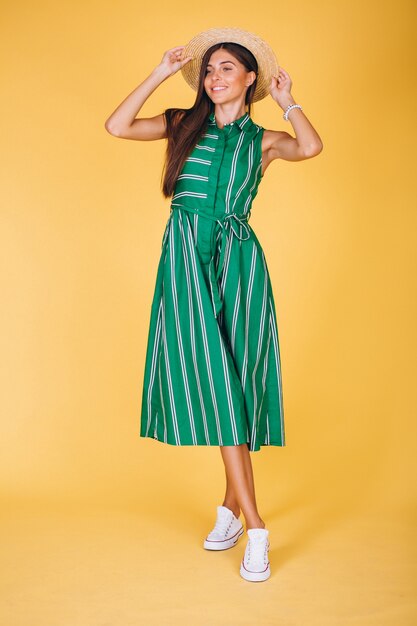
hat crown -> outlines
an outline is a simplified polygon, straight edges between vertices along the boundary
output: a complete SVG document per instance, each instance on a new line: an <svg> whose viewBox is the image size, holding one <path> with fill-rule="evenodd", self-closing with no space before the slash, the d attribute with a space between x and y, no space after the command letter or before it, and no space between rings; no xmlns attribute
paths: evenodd
<svg viewBox="0 0 417 626"><path fill-rule="evenodd" d="M272 49L266 42L257 35L241 29L230 27L212 28L202 32L195 36L185 47L183 54L183 59L189 56L194 57L184 65L181 69L182 74L186 81L194 90L198 89L202 58L207 50L212 46L218 43L237 43L247 48L256 58L258 65L258 73L257 82L253 99L254 102L264 98L269 93L272 76L278 76L279 68L278 62Z"/></svg>

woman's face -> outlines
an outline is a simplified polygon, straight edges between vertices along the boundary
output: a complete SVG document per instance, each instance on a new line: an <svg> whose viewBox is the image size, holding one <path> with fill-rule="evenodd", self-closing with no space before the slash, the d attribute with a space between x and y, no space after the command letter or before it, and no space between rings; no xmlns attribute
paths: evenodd
<svg viewBox="0 0 417 626"><path fill-rule="evenodd" d="M207 94L214 103L222 103L241 98L247 87L254 82L256 75L253 71L247 72L246 68L226 49L220 48L211 54L207 67L204 82L204 86Z"/></svg>

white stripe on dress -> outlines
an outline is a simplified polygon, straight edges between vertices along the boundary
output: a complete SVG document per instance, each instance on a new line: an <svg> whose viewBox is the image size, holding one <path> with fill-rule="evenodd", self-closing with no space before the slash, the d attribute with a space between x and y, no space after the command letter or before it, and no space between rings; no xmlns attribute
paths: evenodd
<svg viewBox="0 0 417 626"><path fill-rule="evenodd" d="M231 390L229 373L223 338L221 334L219 325L217 325L218 334L222 357L223 370L225 378L226 386L226 392L228 403L230 421L232 433L233 435L234 445L238 445L238 435L235 415L234 412L232 392Z"/></svg>
<svg viewBox="0 0 417 626"><path fill-rule="evenodd" d="M201 325L203 340L203 344L206 363L210 387L212 402L215 414L215 415L219 445L223 445L222 441L219 415L216 395L212 373L208 342L207 331L205 323L205 311L202 303L200 287L198 276L196 259L194 246L192 245L192 236L188 233L191 255L191 265L193 273L193 277L196 288L198 311L199 309L199 318ZM213 311L210 305L209 312Z"/></svg>
<svg viewBox="0 0 417 626"><path fill-rule="evenodd" d="M244 210L245 214L247 211L249 206L253 199L252 197L252 193L257 183L258 175L259 171L262 166L262 162L260 162L256 170L254 183L253 184L249 191L248 197L246 201L245 200Z"/></svg>
<svg viewBox="0 0 417 626"><path fill-rule="evenodd" d="M206 160L196 157L189 157L185 160L188 162L193 162L206 165L211 165L211 161L210 160Z"/></svg>
<svg viewBox="0 0 417 626"><path fill-rule="evenodd" d="M282 387L281 371L280 362L280 353L278 340L277 329L273 312L272 298L269 298L270 302L270 321L272 329L273 344L275 361L276 367L278 372L279 382L279 397L280 413L281 417L280 421L281 429L281 434L282 442L284 443L285 434L284 431L283 410Z"/></svg>
<svg viewBox="0 0 417 626"><path fill-rule="evenodd" d="M196 144L195 148L202 150L204 150L210 152L215 152L215 148L213 147L208 146L204 146L200 144Z"/></svg>
<svg viewBox="0 0 417 626"><path fill-rule="evenodd" d="M267 303L267 284L268 284L265 264L265 260L262 258L264 269L264 286L261 311L260 325L258 337L258 342L256 360L253 370L252 375L253 403L254 401L253 410L252 439L252 445L255 446L256 440L256 435L258 431L259 418L259 414L257 410L257 402L258 404L257 394L256 375L259 363L264 335Z"/></svg>
<svg viewBox="0 0 417 626"><path fill-rule="evenodd" d="M152 403L151 403L155 378L155 374L160 343L161 337L161 303L159 306L156 326L155 335L153 342L152 352L151 369L149 386L147 396L147 410L148 418L146 432L147 437L148 435L151 424L152 410Z"/></svg>
<svg viewBox="0 0 417 626"><path fill-rule="evenodd" d="M247 173L245 179L240 187L237 192L232 206L232 211L235 207L236 203L238 199L245 187L252 174L253 164L254 142L252 141L249 146L248 151L248 166Z"/></svg>
<svg viewBox="0 0 417 626"><path fill-rule="evenodd" d="M197 386L201 410L202 410L204 431L206 443L209 444L209 440L210 440L206 414L206 408L204 402L204 397L202 392L196 352L195 329L194 311L192 299L192 286L190 274L189 259L186 251L187 247L182 214L180 212L179 217L179 230L185 252L184 257L187 285L188 300L190 319L190 331L192 354L193 363Z"/></svg>
<svg viewBox="0 0 417 626"><path fill-rule="evenodd" d="M250 314L250 310L254 277L255 273L256 264L257 256L257 248L254 242L253 246L249 281L248 288L248 292L246 302L245 325L245 347L243 363L242 370L242 386L245 390L248 359L249 328Z"/></svg>
<svg viewBox="0 0 417 626"><path fill-rule="evenodd" d="M203 198L203 199L207 198L207 193L202 193L186 191L185 191L175 194L172 198L172 200L179 199L177 198L184 197L190 197Z"/></svg>
<svg viewBox="0 0 417 626"><path fill-rule="evenodd" d="M232 327L231 340L231 346L233 354L235 353L235 343L236 329L239 313L240 308L241 288L241 278L239 274L238 284L235 302L234 307Z"/></svg>
<svg viewBox="0 0 417 626"><path fill-rule="evenodd" d="M259 415L263 414L262 413L262 409L264 400L267 396L266 389L266 378L268 369L269 359L269 352L272 334L270 324L269 326L269 330L268 334L267 347L265 352L264 363L263 375L262 380L263 394L259 410ZM266 430L264 443L268 443L268 445L270 441L269 436L269 426L267 418L266 420Z"/></svg>
<svg viewBox="0 0 417 626"><path fill-rule="evenodd" d="M162 299L163 304L162 311L163 344L165 359L165 364L168 388L170 405L171 409L171 413L173 418L173 426L176 445L181 445L181 441L179 433L176 411L175 405L175 401L173 389L172 380L170 370L170 364L167 344L166 329L165 304L165 298L163 294Z"/></svg>
<svg viewBox="0 0 417 626"><path fill-rule="evenodd" d="M199 175L191 174L182 174L177 177L177 180L184 179L197 180L204 181L208 181L208 176Z"/></svg>
<svg viewBox="0 0 417 626"><path fill-rule="evenodd" d="M238 139L233 155L231 168L229 181L226 193L225 199L226 213L230 213L230 200L234 182L235 180L237 168L238 156L244 140L244 133L241 133Z"/></svg>
<svg viewBox="0 0 417 626"><path fill-rule="evenodd" d="M159 360L158 371L159 382L160 396L162 409L164 421L164 442L168 443L167 442L168 437L167 430L167 422L165 408L163 397L162 383L160 366L161 364L161 359Z"/></svg>
<svg viewBox="0 0 417 626"><path fill-rule="evenodd" d="M171 286L174 309L174 313L176 328L176 335L178 343L178 347L185 394L193 444L196 445L197 439L195 429L195 421L193 411L192 402L188 379L187 369L181 330L180 315L178 305L178 298L176 282L176 275L175 258L173 238L171 242L170 253L171 277ZM182 252L184 258L184 250L181 245Z"/></svg>

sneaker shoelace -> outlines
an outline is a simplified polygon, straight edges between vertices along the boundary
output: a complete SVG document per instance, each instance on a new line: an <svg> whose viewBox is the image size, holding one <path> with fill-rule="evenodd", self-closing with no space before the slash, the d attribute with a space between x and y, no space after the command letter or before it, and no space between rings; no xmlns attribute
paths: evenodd
<svg viewBox="0 0 417 626"><path fill-rule="evenodd" d="M249 563L253 566L264 567L268 562L268 558L267 554L268 550L268 538L257 537L255 538L249 539L248 544L247 558Z"/></svg>
<svg viewBox="0 0 417 626"><path fill-rule="evenodd" d="M220 516L216 521L215 526L213 530L213 532L218 532L224 535L228 534L234 518L228 515L226 516Z"/></svg>

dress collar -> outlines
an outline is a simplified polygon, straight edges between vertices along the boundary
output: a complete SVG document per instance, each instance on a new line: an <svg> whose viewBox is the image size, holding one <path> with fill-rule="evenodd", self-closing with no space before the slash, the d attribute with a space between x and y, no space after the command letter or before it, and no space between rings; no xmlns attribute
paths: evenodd
<svg viewBox="0 0 417 626"><path fill-rule="evenodd" d="M233 122L225 125L226 127L233 126L238 126L242 131L249 132L253 130L254 124L251 118L246 111L242 116ZM214 111L210 113L208 120L209 125L215 126L219 130L223 130L218 127L215 118Z"/></svg>

